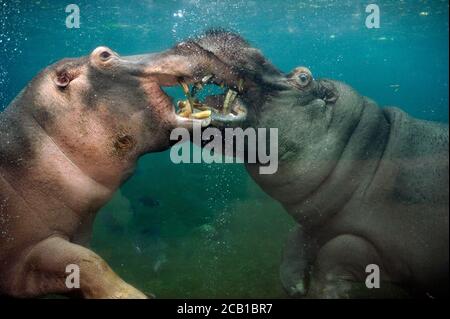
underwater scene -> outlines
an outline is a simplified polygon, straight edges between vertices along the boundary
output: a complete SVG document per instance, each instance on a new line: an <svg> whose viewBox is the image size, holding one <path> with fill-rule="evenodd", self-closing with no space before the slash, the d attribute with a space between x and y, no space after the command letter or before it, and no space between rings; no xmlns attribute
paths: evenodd
<svg viewBox="0 0 450 319"><path fill-rule="evenodd" d="M144 74L156 79L164 94L147 84L148 91L164 97L150 105L160 105L167 95L174 102L185 99L192 109L182 123L202 122L201 126L208 126L214 113L230 107L239 114L258 117L257 127L278 127L280 159L274 181L243 163L175 163L168 145L142 151L135 166L82 155L109 152L89 144L102 128L89 122L89 132L72 139L71 132L78 132L77 124L90 120L82 116L77 121L60 114L62 109L78 114L78 98L55 111L33 113L36 119L53 123L40 125L47 132L65 132L52 139L57 145L66 142L71 145L62 153L85 172L102 171L95 179L114 191L103 200L87 204L92 184L82 178L71 178L71 186L50 188L50 178L59 175L45 170L59 165L33 166L27 171L44 177L35 183L59 199L69 197L67 206L83 204L93 225L91 234L88 222L78 222L89 241L87 247L101 257L121 279L145 294L163 298L286 298L303 296L303 284L292 284L280 268L284 257L286 242L298 225L310 225L316 235L316 220L302 212L313 211L319 215L348 209L340 221L333 220L317 233L317 241L322 247L337 234L350 233L367 238L386 259L382 264L418 257L412 264L422 270L435 269L424 262L440 255L437 268L445 268L448 280L448 194L437 193L431 185L448 190L448 141L448 87L449 81L448 0L383 0L377 1L339 0L188 0L96 1L0 0L0 109L7 119L15 117L7 111L21 104L28 111L30 99L42 101L54 93L41 89L46 82L36 75L49 66L65 58L94 57L98 49L100 62L107 64L111 56L121 63L131 57L133 80ZM294 131L307 119L314 123L323 115L311 103L318 103L327 118L345 97L353 104L351 89L319 78L343 82L368 99L360 103L379 109L394 105L413 118L427 121L412 125L410 136L400 136L384 153L386 159L407 156L391 195L374 195L390 187L391 171L375 176L376 169L360 160L383 155L381 144L390 140L388 130L407 129L408 121L392 124L398 114L384 116L391 122L373 125L373 130L357 136L367 146L354 151L357 160L348 167L340 167L344 181L338 176L321 193L322 161L336 155L351 158L349 147L328 153L324 151L351 140L328 135L327 143L321 144L322 124L305 124L302 132ZM20 225L21 208L14 208L10 193L13 188L29 205L32 192L20 191L28 182L19 182L28 164L10 164L13 153L28 163L35 162L28 154L29 140L11 139L11 135L26 132L34 124L20 124L0 121L1 146L0 173L5 172L5 184L0 184L0 246L4 245L0 269L11 278L16 259L14 242L28 229L36 227L36 236L43 239L61 232L58 221L45 232L37 223L53 223L47 215ZM69 66L78 70L56 75L57 92L73 88L96 89L94 94L81 101L95 101L104 92L111 92L110 79L123 83L118 72L111 76L89 70L85 78L98 79L95 84L82 82L85 60L69 60ZM247 77L220 81L219 109L194 107L190 89L196 85L196 72L206 67ZM120 109L121 98L130 101L143 93L128 82L119 90L98 99L97 109L113 103L121 129L139 132L148 126L136 128L140 114L133 107ZM154 129L163 110L150 115L149 133L132 140L124 133L114 145L119 155L131 144L154 138L165 129ZM303 103L310 96L301 94L314 85L317 100L305 102L304 111L281 112L280 120L274 120L279 111L272 111L270 101L280 98L279 105L294 105L290 94ZM347 195L359 180L366 182L367 177L376 188L367 188L368 199L354 204ZM24 297L40 297L39 293L24 294L9 289L12 285L3 276L0 294ZM440 275L418 276L417 285L428 291L428 283L441 280ZM301 149L313 155L299 158L311 174L307 174L291 161ZM304 205L290 199L303 195L302 183L314 184ZM344 237L343 251L357 255L361 246ZM101 113L98 118L114 128L115 115ZM319 287L310 296L340 298L340 291L324 296ZM300 90L293 93L272 93L289 85ZM385 214L387 207L407 212L413 215ZM353 123L335 130L357 132L358 125ZM403 281L402 270L394 267L389 275ZM79 229L67 217L61 229ZM331 126L344 123L346 116L330 119ZM51 147L40 143L33 153L46 152ZM423 212L433 207L435 219L429 221ZM66 98L58 95L48 103L53 107ZM59 288L41 293L55 297L63 291ZM411 249L404 241L421 236ZM404 218L417 221L411 228L400 220ZM372 128L370 120L364 118L356 122ZM60 153L48 151L49 164ZM367 216L360 219L352 213L361 209ZM267 111L265 116L251 112L259 107ZM168 52L147 59L141 54ZM120 166L126 173L120 179L115 171ZM211 76L202 73L199 79L209 83ZM33 141L42 133L24 134ZM27 252L28 242L24 240L20 249ZM206 34L205 40L188 41ZM438 126L427 129L428 120ZM438 161L437 157L446 159L447 166ZM38 210L46 205L39 203L33 206ZM60 214L53 207L49 215ZM190 81L180 80L182 72ZM301 259L291 267L301 267ZM428 248L422 254L421 243ZM387 199L384 207L379 198ZM448 296L448 285L442 289ZM378 213L384 220L373 218ZM22 229L14 235L14 227Z"/></svg>

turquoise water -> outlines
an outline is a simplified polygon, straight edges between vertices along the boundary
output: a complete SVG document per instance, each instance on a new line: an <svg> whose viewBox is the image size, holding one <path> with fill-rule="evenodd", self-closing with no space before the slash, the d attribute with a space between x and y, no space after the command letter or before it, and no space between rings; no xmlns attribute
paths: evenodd
<svg viewBox="0 0 450 319"><path fill-rule="evenodd" d="M287 71L298 65L308 66L317 77L328 77L347 82L363 94L372 98L382 105L396 105L419 118L448 122L448 1L263 1L219 1L197 0L175 1L72 1L80 7L81 29L66 29L65 24L67 1L0 1L0 109L6 106L40 69L62 58L86 55L99 45L106 45L123 55L162 50L185 38L210 28L219 27L239 32L281 69ZM283 239L293 223L280 206L266 195L251 181L242 165L172 164L168 152L146 155L139 163L136 174L124 185L109 204L100 212L95 225L92 246L126 280L143 290L161 297L285 297L277 278ZM368 30L365 25L365 7L370 2L379 4L381 12L381 28Z"/></svg>

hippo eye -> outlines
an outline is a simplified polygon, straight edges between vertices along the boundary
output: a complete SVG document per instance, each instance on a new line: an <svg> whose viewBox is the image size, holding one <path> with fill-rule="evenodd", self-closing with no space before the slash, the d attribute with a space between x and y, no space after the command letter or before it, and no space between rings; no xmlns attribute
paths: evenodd
<svg viewBox="0 0 450 319"><path fill-rule="evenodd" d="M112 54L111 53L107 51L103 51L102 53L101 51L100 58L104 61L110 58Z"/></svg>

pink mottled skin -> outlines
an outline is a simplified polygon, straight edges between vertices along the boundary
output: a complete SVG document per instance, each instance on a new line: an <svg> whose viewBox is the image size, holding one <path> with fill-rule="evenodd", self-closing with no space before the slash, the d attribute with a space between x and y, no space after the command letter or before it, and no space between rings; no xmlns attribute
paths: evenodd
<svg viewBox="0 0 450 319"><path fill-rule="evenodd" d="M158 63L165 54L121 57L107 47L99 47L86 57L75 59L66 59L42 70L0 116L0 294L16 297L36 297L48 294L62 294L75 295L87 298L146 298L145 294L125 282L115 274L103 259L86 247L91 234L92 224L97 212L112 196L115 190L133 173L137 160L142 154L164 150L170 146L169 133L175 127L191 127L194 120L180 118L175 113L170 99L163 92L159 86L177 83L177 79L165 74ZM70 289L65 286L66 268L69 264L79 265L81 273L81 284L79 289ZM164 59L166 67L171 65Z"/></svg>

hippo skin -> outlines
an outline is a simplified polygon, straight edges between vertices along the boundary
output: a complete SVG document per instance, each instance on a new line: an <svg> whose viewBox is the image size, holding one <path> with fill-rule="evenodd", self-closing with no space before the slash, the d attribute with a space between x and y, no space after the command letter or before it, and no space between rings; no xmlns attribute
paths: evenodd
<svg viewBox="0 0 450 319"><path fill-rule="evenodd" d="M315 79L307 68L299 67L287 74L278 70L256 49L237 34L218 30L181 42L165 53L178 65L172 65L169 60L164 64L166 72L193 84L206 75L215 84L228 87L240 92L238 98L247 108L247 118L239 123L212 121L216 127L236 126L244 128L278 128L279 148L279 169L274 175L263 175L258 172L261 165L247 163L248 172L264 191L279 202L299 224L289 235L280 269L281 281L288 294L294 297L327 298L380 297L431 297L448 296L449 250L449 224L448 125L415 119L396 107L380 108L374 101L361 95L347 84L327 79ZM365 283L368 276L366 266L376 264L380 272L381 284L379 289L369 289Z"/></svg>
<svg viewBox="0 0 450 319"><path fill-rule="evenodd" d="M157 70L160 66L157 60L165 54L157 54L123 57L106 47L98 47L88 56L75 59L65 59L46 68L34 78L0 116L0 295L15 297L37 297L49 294L63 294L86 298L146 298L147 296L118 277L102 258L87 248L94 218L99 209L111 198L115 190L132 174L138 158L143 154L163 150L170 146L169 133L175 127L191 128L195 120L181 118L175 114L171 101L160 87L169 78ZM65 269L70 265L78 265L80 272L80 288L72 288L65 284L68 274Z"/></svg>

